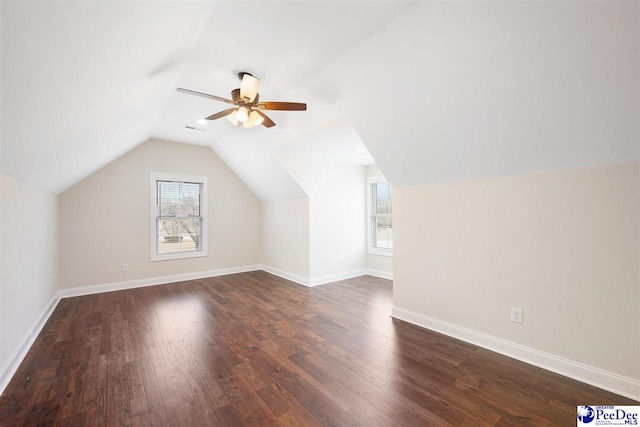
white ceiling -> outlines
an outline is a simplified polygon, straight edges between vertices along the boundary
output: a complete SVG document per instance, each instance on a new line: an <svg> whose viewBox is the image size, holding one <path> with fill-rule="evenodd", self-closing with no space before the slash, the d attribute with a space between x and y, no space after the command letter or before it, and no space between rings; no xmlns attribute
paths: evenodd
<svg viewBox="0 0 640 427"><path fill-rule="evenodd" d="M296 154L325 162L329 161L334 162L365 166L375 164L374 160L348 119L343 119L336 122L328 124L325 128L316 130L308 134L282 144L278 146L277 154L283 153Z"/></svg>
<svg viewBox="0 0 640 427"><path fill-rule="evenodd" d="M21 179L57 193L61 192L150 137L180 74L180 67L166 69L165 64L189 53L197 40L212 10L212 4L193 2L3 2L1 29L2 79L0 88L2 96L2 171Z"/></svg>
<svg viewBox="0 0 640 427"><path fill-rule="evenodd" d="M273 154L283 144L333 124L346 115L335 103L335 93L352 78L346 75L331 83L331 90L309 93L304 91L305 82L403 12L416 4L405 2L363 1L305 2L264 1L260 2L219 2L191 55L187 59L177 86L229 98L232 89L239 87L237 72L248 71L261 79L260 100L304 102L308 103L308 112L285 112L275 111L267 113L276 123L276 127L269 129L261 127L248 130L235 128L225 118L210 122L203 131L189 130L185 126L197 127L196 120L228 108L226 104L176 92L172 94L153 135L161 138L210 146L262 200L299 197L305 194ZM342 135L341 140L352 146L354 153L361 140L352 130L348 135ZM336 150L334 154L344 161L345 148L332 144Z"/></svg>
<svg viewBox="0 0 640 427"><path fill-rule="evenodd" d="M633 1L607 2L487 2L306 1L140 2L5 2L1 2L1 171L59 193L152 136L211 147L262 200L298 197L305 193L276 158L279 151L302 151L313 157L364 164L372 160L360 152L366 147L393 185L406 185L639 160L640 62L639 2ZM238 84L237 71L248 71L261 78L261 100L307 102L307 112L270 112L276 128L238 129L224 119L208 123L204 131L187 130L196 120L226 108L225 104L174 92L178 86L226 97Z"/></svg>
<svg viewBox="0 0 640 427"><path fill-rule="evenodd" d="M363 76L346 88L345 99L360 99L349 112L350 120L388 180L396 186L403 186L638 161L640 152L640 1L605 2L533 2L424 2L367 39L350 55L340 58L318 76L317 84L322 85L346 73ZM378 108L380 99L400 101L391 108Z"/></svg>

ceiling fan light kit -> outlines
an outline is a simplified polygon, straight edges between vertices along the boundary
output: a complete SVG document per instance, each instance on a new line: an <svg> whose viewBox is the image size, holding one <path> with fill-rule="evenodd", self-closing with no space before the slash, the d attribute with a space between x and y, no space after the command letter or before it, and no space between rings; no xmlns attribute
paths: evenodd
<svg viewBox="0 0 640 427"><path fill-rule="evenodd" d="M248 122L253 123L254 127L263 123L264 119L258 112L254 110L250 114L248 120Z"/></svg>
<svg viewBox="0 0 640 427"><path fill-rule="evenodd" d="M231 91L231 100L213 95L182 88L178 88L177 91L188 94L199 96L234 105L235 107L216 113L206 118L205 120L215 120L222 117L226 117L230 122L239 127L246 128L252 128L256 126L262 125L268 128L275 126L275 124L262 110L297 111L306 111L306 103L301 103L268 101L264 102L259 102L259 96L258 92L260 80L249 73L245 72L241 72L237 74L241 81L241 87Z"/></svg>
<svg viewBox="0 0 640 427"><path fill-rule="evenodd" d="M245 122L248 120L249 116L249 110L248 108L244 106L240 106L235 113L236 119L240 122Z"/></svg>
<svg viewBox="0 0 640 427"><path fill-rule="evenodd" d="M231 113L226 116L228 120L236 126L244 128L251 128L259 125L263 123L264 119L257 111L258 110L253 110L245 121L240 121L237 114Z"/></svg>

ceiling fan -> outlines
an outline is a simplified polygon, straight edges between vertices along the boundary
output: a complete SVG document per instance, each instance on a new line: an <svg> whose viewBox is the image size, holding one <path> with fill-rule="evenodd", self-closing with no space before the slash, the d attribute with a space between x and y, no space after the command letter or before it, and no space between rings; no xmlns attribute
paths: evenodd
<svg viewBox="0 0 640 427"><path fill-rule="evenodd" d="M259 102L259 96L258 91L260 80L247 72L239 72L238 77L241 81L240 88L232 90L230 99L182 88L177 88L178 92L199 96L234 105L234 107L219 112L205 118L207 120L214 120L225 117L237 126L245 128L251 128L261 124L268 128L275 126L275 124L262 110L306 111L306 103L282 102L277 102L271 101Z"/></svg>

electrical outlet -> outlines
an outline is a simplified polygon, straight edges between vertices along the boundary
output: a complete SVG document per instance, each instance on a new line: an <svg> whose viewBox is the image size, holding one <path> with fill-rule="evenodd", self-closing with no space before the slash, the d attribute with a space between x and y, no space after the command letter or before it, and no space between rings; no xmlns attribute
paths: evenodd
<svg viewBox="0 0 640 427"><path fill-rule="evenodd" d="M231 260L233 259L233 255L230 251L228 254L227 252L227 260Z"/></svg>
<svg viewBox="0 0 640 427"><path fill-rule="evenodd" d="M340 265L344 264L344 257L340 257L339 260L339 264L342 264Z"/></svg>
<svg viewBox="0 0 640 427"><path fill-rule="evenodd" d="M519 308L511 308L511 321L513 322L522 324L523 322L523 310Z"/></svg>
<svg viewBox="0 0 640 427"><path fill-rule="evenodd" d="M122 264L121 269L122 272L128 272L129 268L128 264Z"/></svg>

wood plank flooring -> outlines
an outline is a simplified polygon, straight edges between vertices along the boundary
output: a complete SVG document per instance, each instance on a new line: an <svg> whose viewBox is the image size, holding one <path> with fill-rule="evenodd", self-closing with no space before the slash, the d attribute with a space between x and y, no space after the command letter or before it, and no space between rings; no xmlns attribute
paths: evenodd
<svg viewBox="0 0 640 427"><path fill-rule="evenodd" d="M576 404L638 404L630 400L471 345L391 318L392 290L390 281L365 276L309 289L260 271L66 299L60 302L0 400L0 426L44 425L77 426L270 426L441 426L576 425Z"/></svg>

